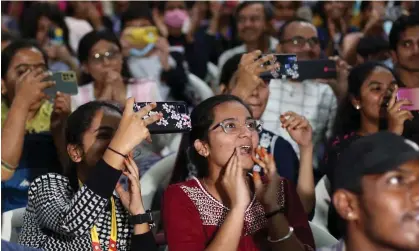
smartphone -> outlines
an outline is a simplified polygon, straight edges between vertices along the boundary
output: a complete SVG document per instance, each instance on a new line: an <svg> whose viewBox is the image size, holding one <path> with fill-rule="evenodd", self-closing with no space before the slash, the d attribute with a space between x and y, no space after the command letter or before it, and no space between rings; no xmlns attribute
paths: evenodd
<svg viewBox="0 0 419 251"><path fill-rule="evenodd" d="M419 111L419 88L399 88L398 91L397 96L397 100L406 99L412 102L412 105L406 106L402 106L402 108L401 109L413 111Z"/></svg>
<svg viewBox="0 0 419 251"><path fill-rule="evenodd" d="M300 82L301 81L308 79L335 79L337 76L336 62L333 60L324 59L320 59L318 60L308 60L298 61L298 73L299 77L297 78Z"/></svg>
<svg viewBox="0 0 419 251"><path fill-rule="evenodd" d="M44 89L44 93L48 95L51 99L54 99L58 91L62 93L68 94L71 95L77 95L78 93L78 89L77 76L75 72L73 71L63 71L61 72L56 72L51 76L46 78L45 81L55 81L56 83L54 86Z"/></svg>
<svg viewBox="0 0 419 251"><path fill-rule="evenodd" d="M276 63L280 63L280 67L278 69L271 71L264 72L260 74L260 78L264 80L277 79L285 79L289 78L294 79L298 78L299 71L299 67L297 63L297 58L296 54L274 54L274 60L264 63L264 65L272 65ZM267 54L263 55L262 55L258 58L266 56Z"/></svg>
<svg viewBox="0 0 419 251"><path fill-rule="evenodd" d="M156 122L148 126L150 134L159 134L178 133L182 133L191 131L191 120L188 114L188 108L186 103L181 101L177 102L157 102L157 107L149 112L148 116L144 117L144 119L151 115L158 113L163 113L163 118ZM134 104L134 111L137 112L142 108L151 103L149 102L138 102Z"/></svg>

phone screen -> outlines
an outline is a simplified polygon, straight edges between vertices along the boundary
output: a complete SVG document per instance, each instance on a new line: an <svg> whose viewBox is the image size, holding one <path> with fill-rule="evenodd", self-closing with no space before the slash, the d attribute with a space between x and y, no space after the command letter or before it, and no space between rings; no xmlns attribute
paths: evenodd
<svg viewBox="0 0 419 251"><path fill-rule="evenodd" d="M265 80L274 79L285 79L289 78L293 79L297 79L299 75L298 72L297 56L294 54L274 54L274 57L275 56L273 61L266 62L265 64L270 65L272 65L279 62L280 66L277 70L261 73L260 77ZM267 55L261 55L261 57L265 56Z"/></svg>
<svg viewBox="0 0 419 251"><path fill-rule="evenodd" d="M402 106L402 109L406 110L415 111L419 111L419 88L399 88L397 95L397 100L401 100L404 99L408 100L412 102L412 105L406 106Z"/></svg>

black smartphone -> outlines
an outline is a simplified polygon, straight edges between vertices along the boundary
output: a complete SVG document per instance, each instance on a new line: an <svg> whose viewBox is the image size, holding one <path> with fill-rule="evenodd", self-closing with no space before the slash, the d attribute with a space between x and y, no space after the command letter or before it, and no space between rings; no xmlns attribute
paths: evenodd
<svg viewBox="0 0 419 251"><path fill-rule="evenodd" d="M333 79L337 77L336 62L333 60L323 59L319 59L321 60L308 60L298 61L298 72L299 78L298 76L297 80L302 81L308 79Z"/></svg>
<svg viewBox="0 0 419 251"><path fill-rule="evenodd" d="M294 79L298 78L299 70L297 62L297 58L296 54L274 54L274 60L264 63L264 65L272 65L276 63L277 63L281 64L279 68L275 70L264 72L259 76L264 80L277 79L285 79L289 78ZM261 57L263 57L267 55L266 53L265 55L261 55Z"/></svg>
<svg viewBox="0 0 419 251"><path fill-rule="evenodd" d="M56 92L60 91L59 92L71 95L77 95L78 93L78 89L77 76L75 72L73 71L63 71L61 72L57 72L53 73L53 75L46 78L45 80L48 81L55 81L56 84L54 86L44 89L44 93L48 95L51 99L54 99L56 95Z"/></svg>
<svg viewBox="0 0 419 251"><path fill-rule="evenodd" d="M163 113L163 118L156 122L148 126L150 134L159 134L176 133L180 133L189 132L191 129L191 122L188 110L187 104L184 102L178 101L180 102L156 102L157 106L156 108L149 112L148 116L144 117L144 119L151 115L158 113ZM149 102L138 102L134 104L134 111L137 112L142 108L151 103Z"/></svg>

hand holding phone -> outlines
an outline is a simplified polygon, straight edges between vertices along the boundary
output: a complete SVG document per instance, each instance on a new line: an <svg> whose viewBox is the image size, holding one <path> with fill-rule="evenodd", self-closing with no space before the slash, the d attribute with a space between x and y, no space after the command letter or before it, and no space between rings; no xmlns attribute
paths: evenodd
<svg viewBox="0 0 419 251"><path fill-rule="evenodd" d="M66 94L72 95L76 95L78 94L78 90L77 77L75 72L73 71L64 71L62 72L56 72L52 74L52 76L47 77L45 80L51 81L55 81L55 85L48 88L44 89L44 93L50 97L52 99L54 99L57 92L60 92Z"/></svg>
<svg viewBox="0 0 419 251"><path fill-rule="evenodd" d="M401 109L405 110L414 111L419 111L419 88L399 88L397 92L397 100L407 100L411 102L411 105L406 105L401 107Z"/></svg>
<svg viewBox="0 0 419 251"><path fill-rule="evenodd" d="M163 116L160 120L155 123L149 125L148 128L151 134L157 134L178 133L189 132L191 129L191 122L190 118L188 114L187 104L184 102L156 102L157 106L144 117L144 119L155 114L161 113ZM139 102L135 103L133 108L135 112L139 111L142 108L151 103L149 102Z"/></svg>
<svg viewBox="0 0 419 251"><path fill-rule="evenodd" d="M388 103L387 111L388 129L390 131L396 134L400 135L403 133L404 129L404 124L406 120L412 120L413 118L411 111L401 108L409 106L411 105L411 101L404 99L398 99L397 97L399 93L398 87L396 85Z"/></svg>
<svg viewBox="0 0 419 251"><path fill-rule="evenodd" d="M46 93L45 95L44 90L50 88L54 88L55 84L53 80L49 79L51 73L41 68L36 68L38 69L32 70L28 69L24 74L19 77L16 83L15 97L13 98L18 102L25 105L25 108L28 108L35 103L41 100L46 98Z"/></svg>

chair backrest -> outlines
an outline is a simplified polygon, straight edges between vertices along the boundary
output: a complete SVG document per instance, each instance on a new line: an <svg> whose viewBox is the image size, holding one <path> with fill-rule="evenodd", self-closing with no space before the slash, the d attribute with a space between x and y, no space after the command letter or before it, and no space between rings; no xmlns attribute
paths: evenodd
<svg viewBox="0 0 419 251"><path fill-rule="evenodd" d="M13 242L17 242L18 240L18 235L20 231L20 229L23 225L23 217L26 210L26 208L20 208L12 210L3 213L2 216L2 223L1 230L2 239L8 241Z"/></svg>
<svg viewBox="0 0 419 251"><path fill-rule="evenodd" d="M309 222L310 227L313 234L314 239L316 248L327 247L335 244L339 241L328 232L322 228L311 222Z"/></svg>
<svg viewBox="0 0 419 251"><path fill-rule="evenodd" d="M316 202L315 209L315 213L312 222L326 230L327 230L328 220L328 213L331 201L331 198L329 194L329 181L325 175L318 183L315 188Z"/></svg>
<svg viewBox="0 0 419 251"><path fill-rule="evenodd" d="M177 155L178 154L174 153L164 158L156 163L140 178L141 188L142 197L144 206L147 209L151 208L154 196L155 196L156 192L160 186L164 188L168 185L167 183L172 173L175 163Z"/></svg>
<svg viewBox="0 0 419 251"><path fill-rule="evenodd" d="M189 84L192 90L197 96L197 98L201 101L202 101L213 96L214 96L214 92L212 90L208 85L208 84L198 77L196 75L189 73L188 76Z"/></svg>

